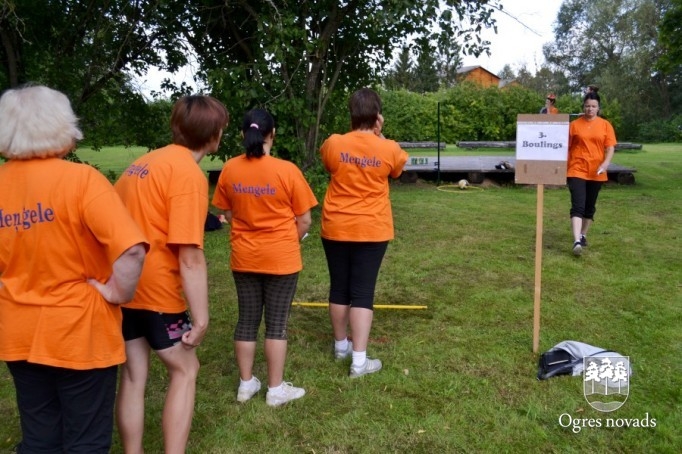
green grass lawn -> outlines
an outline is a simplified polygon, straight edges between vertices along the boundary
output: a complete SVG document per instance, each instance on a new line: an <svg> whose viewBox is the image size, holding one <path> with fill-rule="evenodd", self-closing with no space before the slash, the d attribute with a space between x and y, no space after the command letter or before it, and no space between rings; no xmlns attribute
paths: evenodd
<svg viewBox="0 0 682 454"><path fill-rule="evenodd" d="M145 147L132 147L116 146L114 147L105 147L98 151L88 148L78 148L76 152L79 159L94 165L101 169L104 173L111 172L117 177L120 176L121 172L127 168L129 164L142 155L146 153L148 149ZM200 163L201 168L205 170L220 170L223 163L218 159L209 155L203 159Z"/></svg>
<svg viewBox="0 0 682 454"><path fill-rule="evenodd" d="M577 340L629 355L633 369L628 399L620 409L608 414L592 409L583 395L581 377L560 377L537 382L537 355L532 352L535 252L536 188L512 186L445 192L426 182L391 185L397 238L390 245L381 270L376 293L376 304L427 305L427 310L376 310L368 354L384 361L382 372L350 381L347 363L332 360L331 332L325 308L293 307L289 328L289 352L285 379L305 388L308 395L279 409L266 407L264 390L245 405L235 402L238 374L231 340L237 315L236 296L228 264L229 248L226 230L206 233L206 250L209 266L211 325L209 334L198 351L202 365L198 381L196 409L188 453L300 453L605 452L682 452L682 268L680 262L682 241L682 145L645 145L642 151L618 151L612 162L637 168L635 186L607 185L602 189L588 247L581 258L572 257L568 214L570 199L566 188L545 189L544 212L540 352L564 340ZM301 272L296 301L321 303L327 299L328 275L319 236L319 213L316 209L310 237L302 243L305 269ZM145 444L147 453L162 453L161 410L168 379L155 359L148 387ZM5 366L0 369L0 453L9 450L21 437L12 383ZM115 157L105 149L92 157L79 153L80 158L119 172L134 158L132 150L122 151ZM254 373L264 381L266 373L261 342ZM115 434L113 453L123 452Z"/></svg>

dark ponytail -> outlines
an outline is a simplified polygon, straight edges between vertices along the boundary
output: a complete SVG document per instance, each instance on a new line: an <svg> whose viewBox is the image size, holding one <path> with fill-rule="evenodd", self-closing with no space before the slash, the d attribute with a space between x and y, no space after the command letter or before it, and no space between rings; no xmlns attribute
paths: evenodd
<svg viewBox="0 0 682 454"><path fill-rule="evenodd" d="M595 91L591 91L586 93L583 100L583 104L588 100L596 100L601 107L601 102L599 94Z"/></svg>
<svg viewBox="0 0 682 454"><path fill-rule="evenodd" d="M243 143L248 158L261 158L265 153L263 146L266 138L274 131L274 119L265 109L252 109L245 114L242 125Z"/></svg>

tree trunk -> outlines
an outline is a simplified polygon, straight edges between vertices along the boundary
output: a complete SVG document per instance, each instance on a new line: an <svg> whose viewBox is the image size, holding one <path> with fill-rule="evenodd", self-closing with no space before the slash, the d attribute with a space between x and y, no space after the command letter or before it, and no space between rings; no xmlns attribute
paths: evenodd
<svg viewBox="0 0 682 454"><path fill-rule="evenodd" d="M4 23L0 25L0 37L7 56L7 62L9 82L10 87L15 87L19 85L19 66L20 58L14 37L9 32Z"/></svg>

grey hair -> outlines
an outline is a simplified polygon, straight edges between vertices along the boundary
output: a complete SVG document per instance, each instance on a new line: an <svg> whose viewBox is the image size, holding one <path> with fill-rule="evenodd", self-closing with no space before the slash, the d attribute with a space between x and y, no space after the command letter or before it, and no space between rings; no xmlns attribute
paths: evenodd
<svg viewBox="0 0 682 454"><path fill-rule="evenodd" d="M8 159L26 159L56 157L63 157L72 149L76 141L82 139L83 135L77 124L78 120L74 113L67 97L62 93L44 86L34 85L8 90L0 98L0 154Z"/></svg>

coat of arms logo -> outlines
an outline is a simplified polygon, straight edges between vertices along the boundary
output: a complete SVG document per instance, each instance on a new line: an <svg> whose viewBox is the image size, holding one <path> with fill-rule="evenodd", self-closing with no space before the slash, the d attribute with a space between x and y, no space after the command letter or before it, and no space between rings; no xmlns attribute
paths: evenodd
<svg viewBox="0 0 682 454"><path fill-rule="evenodd" d="M585 398L592 408L602 412L609 412L614 411L621 407L628 398L630 381L629 357L625 356L599 356L584 357L583 387Z"/></svg>

